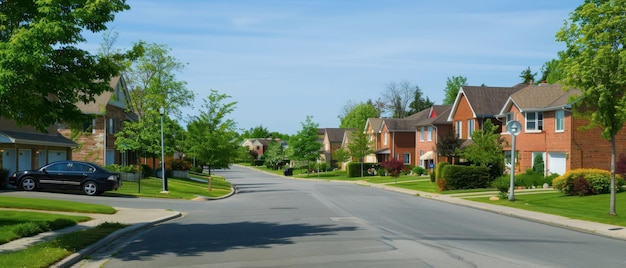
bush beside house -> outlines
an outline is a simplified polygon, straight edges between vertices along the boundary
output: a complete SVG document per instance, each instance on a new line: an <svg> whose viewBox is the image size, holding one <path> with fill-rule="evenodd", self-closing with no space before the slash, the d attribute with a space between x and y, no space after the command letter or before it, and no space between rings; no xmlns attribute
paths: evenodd
<svg viewBox="0 0 626 268"><path fill-rule="evenodd" d="M604 194L610 193L611 178L611 174L609 171L600 169L574 169L576 170L571 170L553 180L552 184L554 188L568 195L578 195L583 196L587 195ZM622 191L622 187L625 183L623 178L616 174L616 192Z"/></svg>

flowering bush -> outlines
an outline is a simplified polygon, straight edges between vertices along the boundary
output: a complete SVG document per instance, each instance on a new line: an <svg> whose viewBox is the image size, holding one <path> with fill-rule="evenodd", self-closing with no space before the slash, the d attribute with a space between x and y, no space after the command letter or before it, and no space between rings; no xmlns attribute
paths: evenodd
<svg viewBox="0 0 626 268"><path fill-rule="evenodd" d="M571 170L560 176L554 179L552 183L554 188L568 195L578 195L603 194L610 193L611 174L608 170L594 169L574 169L576 170ZM616 175L616 192L621 191L625 181L618 175Z"/></svg>

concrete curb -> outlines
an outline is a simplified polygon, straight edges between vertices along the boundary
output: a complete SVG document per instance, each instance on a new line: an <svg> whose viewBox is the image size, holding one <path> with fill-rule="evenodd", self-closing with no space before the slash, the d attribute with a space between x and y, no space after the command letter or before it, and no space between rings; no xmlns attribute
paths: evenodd
<svg viewBox="0 0 626 268"><path fill-rule="evenodd" d="M126 234L134 232L142 229L146 229L160 223L168 221L182 216L182 213L173 210L172 215L165 216L150 222L138 223L122 229L112 233L104 238L93 244L77 252L50 266L50 267L54 267L63 268L70 267L75 264L82 260L85 256L92 253L113 241L121 237Z"/></svg>

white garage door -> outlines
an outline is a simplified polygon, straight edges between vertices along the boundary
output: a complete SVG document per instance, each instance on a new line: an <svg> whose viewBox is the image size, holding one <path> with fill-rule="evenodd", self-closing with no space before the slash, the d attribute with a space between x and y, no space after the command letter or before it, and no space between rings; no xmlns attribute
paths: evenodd
<svg viewBox="0 0 626 268"><path fill-rule="evenodd" d="M560 175L564 174L566 171L566 155L565 153L555 152L549 152L548 155L548 174L555 173L559 174Z"/></svg>

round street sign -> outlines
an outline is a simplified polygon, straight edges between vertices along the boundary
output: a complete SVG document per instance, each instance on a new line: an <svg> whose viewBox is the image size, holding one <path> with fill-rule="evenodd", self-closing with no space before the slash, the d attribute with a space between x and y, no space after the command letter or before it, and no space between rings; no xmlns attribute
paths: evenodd
<svg viewBox="0 0 626 268"><path fill-rule="evenodd" d="M510 120L506 125L507 132L511 134L512 135L518 135L521 131L521 127L522 127L519 121L515 120Z"/></svg>

